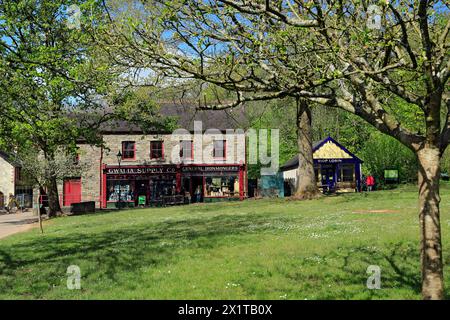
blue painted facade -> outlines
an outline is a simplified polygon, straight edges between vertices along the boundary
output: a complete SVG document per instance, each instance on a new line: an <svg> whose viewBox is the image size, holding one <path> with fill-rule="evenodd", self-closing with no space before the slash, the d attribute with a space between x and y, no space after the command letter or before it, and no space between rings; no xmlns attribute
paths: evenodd
<svg viewBox="0 0 450 320"><path fill-rule="evenodd" d="M318 187L324 191L322 192L333 192L341 190L350 191L361 191L361 164L364 162L331 137L327 137L327 138L313 145L313 156L314 165ZM314 153L328 142L330 142L342 150L348 156L345 158L318 158ZM282 172L294 170L298 169L298 156L295 156L280 168Z"/></svg>

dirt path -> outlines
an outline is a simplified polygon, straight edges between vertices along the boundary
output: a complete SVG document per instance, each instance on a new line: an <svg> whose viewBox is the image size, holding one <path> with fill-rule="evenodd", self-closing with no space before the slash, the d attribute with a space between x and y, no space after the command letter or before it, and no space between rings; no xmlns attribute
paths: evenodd
<svg viewBox="0 0 450 320"><path fill-rule="evenodd" d="M24 212L26 213L4 214L0 214L0 239L4 238L8 236L16 233L25 231L38 226L38 218L30 212Z"/></svg>

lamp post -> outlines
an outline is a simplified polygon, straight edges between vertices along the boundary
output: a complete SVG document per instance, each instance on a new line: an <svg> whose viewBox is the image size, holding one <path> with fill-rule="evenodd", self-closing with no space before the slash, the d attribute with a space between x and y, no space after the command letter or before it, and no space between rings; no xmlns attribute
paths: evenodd
<svg viewBox="0 0 450 320"><path fill-rule="evenodd" d="M122 158L122 154L120 150L119 151L116 156L117 156L118 163L119 169L119 174L120 172L120 167ZM121 208L121 185L119 180L119 192L118 207L119 211Z"/></svg>

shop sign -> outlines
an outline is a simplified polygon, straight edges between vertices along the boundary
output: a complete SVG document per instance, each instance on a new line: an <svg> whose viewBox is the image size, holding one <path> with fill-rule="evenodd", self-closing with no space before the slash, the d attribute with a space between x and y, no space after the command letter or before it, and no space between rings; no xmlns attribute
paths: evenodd
<svg viewBox="0 0 450 320"><path fill-rule="evenodd" d="M238 172L239 170L239 166L187 166L182 168L182 171L186 173L191 172L225 172L223 171L232 172Z"/></svg>
<svg viewBox="0 0 450 320"><path fill-rule="evenodd" d="M344 161L341 159L315 159L317 163L340 163Z"/></svg>
<svg viewBox="0 0 450 320"><path fill-rule="evenodd" d="M109 168L105 169L105 173L107 174L124 175L128 174L131 175L136 175L155 174L176 173L176 167L152 167L132 168L128 168L124 167L126 168Z"/></svg>

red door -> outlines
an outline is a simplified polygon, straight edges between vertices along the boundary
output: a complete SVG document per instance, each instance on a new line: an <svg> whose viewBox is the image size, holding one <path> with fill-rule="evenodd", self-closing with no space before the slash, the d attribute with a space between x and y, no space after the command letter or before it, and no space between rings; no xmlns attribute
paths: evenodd
<svg viewBox="0 0 450 320"><path fill-rule="evenodd" d="M81 178L74 178L70 179L66 179L64 180L63 201L63 206L69 206L73 203L77 203L81 202Z"/></svg>

